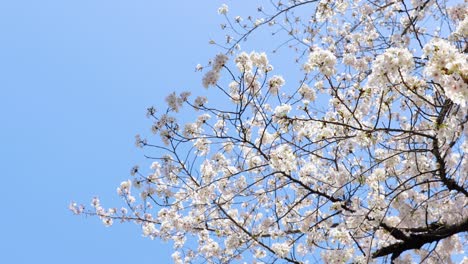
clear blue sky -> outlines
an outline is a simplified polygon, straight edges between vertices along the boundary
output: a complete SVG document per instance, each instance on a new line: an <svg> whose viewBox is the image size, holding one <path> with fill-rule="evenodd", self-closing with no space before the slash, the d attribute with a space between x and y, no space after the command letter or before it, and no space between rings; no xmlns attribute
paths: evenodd
<svg viewBox="0 0 468 264"><path fill-rule="evenodd" d="M195 64L205 62L218 51L207 44L210 38L219 38L225 34L219 31L219 24L223 19L216 12L222 1L92 0L69 1L57 0L16 0L0 2L0 158L1 184L0 243L0 263L170 263L171 245L141 237L139 226L128 224L105 228L98 219L74 216L66 209L71 200L89 204L93 195L99 195L105 207L122 205L115 191L120 182L128 178L130 169L134 164L149 165L144 159L142 151L134 147L134 134L148 134L150 123L145 117L146 106L162 104L167 93L173 90L190 90L203 93L200 74L194 72Z"/></svg>

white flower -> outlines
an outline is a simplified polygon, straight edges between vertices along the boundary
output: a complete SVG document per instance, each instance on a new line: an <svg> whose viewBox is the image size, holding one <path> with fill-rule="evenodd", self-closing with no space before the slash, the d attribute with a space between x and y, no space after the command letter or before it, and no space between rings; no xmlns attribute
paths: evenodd
<svg viewBox="0 0 468 264"><path fill-rule="evenodd" d="M283 104L281 105L276 107L274 111L274 115L277 117L286 117L289 112L290 112L292 108L291 105L287 104Z"/></svg>
<svg viewBox="0 0 468 264"><path fill-rule="evenodd" d="M264 18L259 18L261 19L256 19L254 23L254 26L258 26L262 24L263 22L264 24Z"/></svg>
<svg viewBox="0 0 468 264"><path fill-rule="evenodd" d="M181 256L180 252L176 251L177 252L174 252L171 256L173 260L174 264L182 264L184 263L181 257Z"/></svg>
<svg viewBox="0 0 468 264"><path fill-rule="evenodd" d="M285 84L285 80L280 76L275 75L271 77L268 83L269 83L269 92L273 95L277 95L280 88Z"/></svg>
<svg viewBox="0 0 468 264"><path fill-rule="evenodd" d="M285 242L286 243L273 243L271 247L271 248L279 257L283 258L287 256L291 248L291 244L290 246L289 243Z"/></svg>
<svg viewBox="0 0 468 264"><path fill-rule="evenodd" d="M347 244L350 242L351 238L349 235L347 230L342 228L332 228L330 231L330 236L331 236L333 240L339 241L341 243L346 245Z"/></svg>
<svg viewBox="0 0 468 264"><path fill-rule="evenodd" d="M180 102L186 102L191 94L191 92L187 91L185 91L180 94L180 98L178 98L182 101Z"/></svg>
<svg viewBox="0 0 468 264"><path fill-rule="evenodd" d="M292 171L296 168L296 157L292 150L290 146L285 144L282 144L271 152L270 157L270 166L274 169L280 171L288 172L288 173Z"/></svg>
<svg viewBox="0 0 468 264"><path fill-rule="evenodd" d="M312 101L315 101L316 95L315 91L308 86L308 85L304 83L304 85L303 83L298 91L301 96L303 96L304 99Z"/></svg>
<svg viewBox="0 0 468 264"><path fill-rule="evenodd" d="M91 205L95 208L101 207L100 206L100 201L98 197L94 197L92 200Z"/></svg>
<svg viewBox="0 0 468 264"><path fill-rule="evenodd" d="M138 134L136 135L135 136L135 146L139 148L143 148L143 145L144 147L147 143L145 139L142 139L140 135Z"/></svg>
<svg viewBox="0 0 468 264"><path fill-rule="evenodd" d="M257 67L261 70L265 72L269 71L271 67L271 65L269 65L269 62L267 56L264 52L260 53L255 52L251 52L250 55L250 59L253 65L253 66Z"/></svg>
<svg viewBox="0 0 468 264"><path fill-rule="evenodd" d="M429 57L429 61L426 66L425 71L426 75L433 78L443 88L445 95L455 103L463 107L467 106L468 96L468 86L463 79L467 79L468 65L467 63L468 59L468 55L465 54L458 51L456 47L451 44L447 41L442 39L434 39L426 45L423 50L426 57Z"/></svg>
<svg viewBox="0 0 468 264"><path fill-rule="evenodd" d="M378 168L376 169L375 169L372 175L372 177L374 177L377 181L381 181L385 180L386 176L385 170L382 168Z"/></svg>
<svg viewBox="0 0 468 264"><path fill-rule="evenodd" d="M229 10L227 5L226 4L222 4L221 7L218 8L218 14L226 15L227 14Z"/></svg>
<svg viewBox="0 0 468 264"><path fill-rule="evenodd" d="M223 147L224 151L226 151L228 153L232 151L234 147L234 143L232 141L228 141L223 143Z"/></svg>
<svg viewBox="0 0 468 264"><path fill-rule="evenodd" d="M223 134L221 133L226 133L228 129L226 123L225 119L220 119L214 124L214 128L216 131L217 132Z"/></svg>
<svg viewBox="0 0 468 264"><path fill-rule="evenodd" d="M196 123L200 126L206 123L211 117L209 114L203 114L199 116L198 115Z"/></svg>
<svg viewBox="0 0 468 264"><path fill-rule="evenodd" d="M210 86L215 86L220 76L219 72L214 70L210 70L212 71L208 71L203 78L202 82L204 87L207 88Z"/></svg>
<svg viewBox="0 0 468 264"><path fill-rule="evenodd" d="M203 78L202 82L204 87L207 88L210 86L215 86L217 83L220 77L220 72L222 68L225 64L227 62L228 58L226 55L222 54L218 54L215 58L212 64L212 70L208 71Z"/></svg>
<svg viewBox="0 0 468 264"><path fill-rule="evenodd" d="M205 256L209 257L216 256L219 254L220 248L218 244L218 243L211 239L208 239L203 246L200 247L200 252L202 252Z"/></svg>
<svg viewBox="0 0 468 264"><path fill-rule="evenodd" d="M159 171L161 168L161 164L159 162L155 161L154 163L153 161L150 167L150 169L157 171Z"/></svg>
<svg viewBox="0 0 468 264"><path fill-rule="evenodd" d="M304 70L308 73L312 71L317 68L320 72L326 76L332 76L336 71L335 67L336 61L336 57L332 52L328 50L324 50L318 47L316 47L309 55L308 61L303 65Z"/></svg>
<svg viewBox="0 0 468 264"><path fill-rule="evenodd" d="M181 107L183 102L181 98L177 97L176 93L174 92L167 96L165 100L169 107L171 109L176 112L179 112L180 107Z"/></svg>
<svg viewBox="0 0 468 264"><path fill-rule="evenodd" d="M262 165L262 158L259 156L253 156L247 159L246 157L247 162L249 166L249 167L253 169L258 167Z"/></svg>
<svg viewBox="0 0 468 264"><path fill-rule="evenodd" d="M128 203L130 203L131 204L136 202L136 198L134 196L130 195L128 195L127 198Z"/></svg>
<svg viewBox="0 0 468 264"><path fill-rule="evenodd" d="M229 58L226 55L222 54L217 54L215 58L213 64L213 70L218 71L220 71L225 64Z"/></svg>
<svg viewBox="0 0 468 264"><path fill-rule="evenodd" d="M205 155L209 152L210 148L210 145L211 141L205 138L200 138L195 141L194 145L198 151L198 155L200 156L204 156Z"/></svg>
<svg viewBox="0 0 468 264"><path fill-rule="evenodd" d="M107 227L111 226L113 224L113 220L111 218L107 217L103 217L102 220L103 224Z"/></svg>
<svg viewBox="0 0 468 264"><path fill-rule="evenodd" d="M465 3L460 3L449 8L447 8L447 11L450 18L455 21L460 21L464 19L468 14L468 10L467 12L466 5Z"/></svg>
<svg viewBox="0 0 468 264"><path fill-rule="evenodd" d="M372 73L369 78L368 84L378 86L383 84L387 84L389 80L393 83L400 83L403 75L411 71L414 67L414 61L412 53L408 49L396 48L388 48L384 53L377 56L372 65Z"/></svg>
<svg viewBox="0 0 468 264"><path fill-rule="evenodd" d="M205 183L210 183L213 179L216 174L216 171L214 167L213 166L212 162L208 161L210 160L205 160L200 167L200 171L203 179Z"/></svg>
<svg viewBox="0 0 468 264"><path fill-rule="evenodd" d="M463 40L463 39L468 37L468 15L466 15L463 21L461 21L456 29L456 31L452 33L451 37L456 40Z"/></svg>
<svg viewBox="0 0 468 264"><path fill-rule="evenodd" d="M314 87L319 90L322 90L324 86L324 84L322 80L315 82Z"/></svg>
<svg viewBox="0 0 468 264"><path fill-rule="evenodd" d="M184 125L183 136L189 138L194 137L198 134L199 128L199 126L195 123L188 123Z"/></svg>
<svg viewBox="0 0 468 264"><path fill-rule="evenodd" d="M70 210L75 214L79 214L83 213L84 207L81 205L79 205L75 202L71 202L69 206L69 210Z"/></svg>
<svg viewBox="0 0 468 264"><path fill-rule="evenodd" d="M240 55L239 53L235 59L236 65L240 72L250 72L252 69L252 62L250 56L245 52L241 52Z"/></svg>
<svg viewBox="0 0 468 264"><path fill-rule="evenodd" d="M196 109L205 105L207 102L208 101L206 97L202 96L198 96L195 100L194 103L194 107L195 105Z"/></svg>
<svg viewBox="0 0 468 264"><path fill-rule="evenodd" d="M144 222L142 226L143 236L149 236L153 237L156 232L156 229L154 223L148 222Z"/></svg>

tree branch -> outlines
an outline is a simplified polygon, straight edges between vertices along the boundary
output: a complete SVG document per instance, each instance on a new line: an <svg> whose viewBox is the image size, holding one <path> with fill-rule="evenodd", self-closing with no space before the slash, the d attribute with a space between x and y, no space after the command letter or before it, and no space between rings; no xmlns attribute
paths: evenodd
<svg viewBox="0 0 468 264"><path fill-rule="evenodd" d="M459 223L451 225L445 225L434 231L422 234L412 234L408 236L406 240L387 246L383 247L372 254L372 258L376 258L392 254L392 259L395 259L405 251L413 249L420 249L424 244L436 242L443 239L447 238L458 233L464 232L468 232L468 218L465 218L465 220ZM393 230L392 234L395 234Z"/></svg>

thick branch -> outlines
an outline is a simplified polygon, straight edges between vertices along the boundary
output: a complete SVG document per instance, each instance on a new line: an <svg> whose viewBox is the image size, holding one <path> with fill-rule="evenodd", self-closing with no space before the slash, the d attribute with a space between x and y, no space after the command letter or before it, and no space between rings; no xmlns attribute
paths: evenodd
<svg viewBox="0 0 468 264"><path fill-rule="evenodd" d="M468 191L463 187L457 184L455 180L447 177L446 169L446 165L442 154L439 147L439 141L436 136L433 140L433 147L432 152L436 159L439 166L438 171L439 171L438 175L446 187L450 190L454 190L464 194L468 198ZM436 126L439 127L444 123L445 118L453 104L450 100L446 100L436 121Z"/></svg>
<svg viewBox="0 0 468 264"><path fill-rule="evenodd" d="M412 234L408 236L406 240L384 247L376 251L372 254L372 258L376 258L392 254L392 259L396 259L399 255L405 251L413 249L420 249L424 244L436 242L443 239L447 238L455 234L468 231L468 218L465 218L465 220L459 223L451 225L446 225L430 233L418 234Z"/></svg>

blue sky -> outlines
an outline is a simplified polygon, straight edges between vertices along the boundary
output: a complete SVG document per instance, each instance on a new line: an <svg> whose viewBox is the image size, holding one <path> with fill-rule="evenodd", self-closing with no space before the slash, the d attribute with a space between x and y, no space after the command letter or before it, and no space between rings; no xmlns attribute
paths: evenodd
<svg viewBox="0 0 468 264"><path fill-rule="evenodd" d="M195 65L206 61L219 51L208 45L209 39L223 37L218 25L223 19L215 12L223 1L149 1L90 0L70 1L48 0L38 1L0 1L0 121L2 189L0 227L1 231L0 248L2 263L170 263L171 245L141 237L139 227L133 224L117 225L106 229L98 219L74 216L66 209L71 200L88 204L93 196L99 195L105 206L121 206L115 191L120 182L128 178L130 169L134 164L149 165L149 161L145 161L142 151L134 147L134 134L149 134L150 123L145 117L146 106L163 104L165 95L172 90L189 90L203 93L200 74L194 72Z"/></svg>

